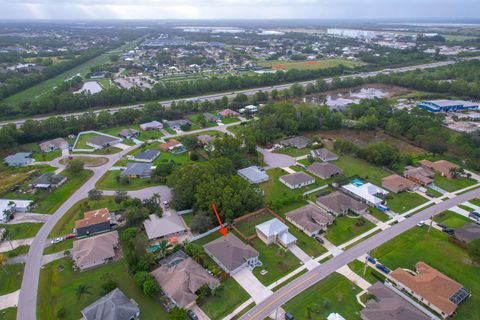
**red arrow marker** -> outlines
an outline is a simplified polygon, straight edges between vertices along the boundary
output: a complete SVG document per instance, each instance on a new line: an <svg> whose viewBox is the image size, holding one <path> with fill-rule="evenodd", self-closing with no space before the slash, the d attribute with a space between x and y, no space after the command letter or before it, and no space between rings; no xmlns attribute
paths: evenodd
<svg viewBox="0 0 480 320"><path fill-rule="evenodd" d="M224 237L225 236L227 235L227 230L223 225L222 223L216 207L214 203L212 201L212 207L215 213L220 225L220 231Z"/></svg>

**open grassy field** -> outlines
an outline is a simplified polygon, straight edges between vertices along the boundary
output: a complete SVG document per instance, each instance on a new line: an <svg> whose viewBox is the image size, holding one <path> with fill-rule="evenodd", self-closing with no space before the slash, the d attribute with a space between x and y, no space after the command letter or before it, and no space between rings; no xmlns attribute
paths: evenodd
<svg viewBox="0 0 480 320"><path fill-rule="evenodd" d="M122 184L117 182L116 179L117 176L121 176L121 170L115 170L113 171L108 171L100 178L96 184L96 188L100 190L111 190L120 191L137 190L142 189L156 185L151 179L147 178L130 178L128 184Z"/></svg>
<svg viewBox="0 0 480 320"><path fill-rule="evenodd" d="M440 213L434 217L433 221L446 225L447 227L454 228L459 228L468 223L473 223L473 221L459 214L452 211L447 211Z"/></svg>
<svg viewBox="0 0 480 320"><path fill-rule="evenodd" d="M401 192L396 194L391 193L392 199L387 199L387 203L391 210L397 213L403 213L420 205L428 201L428 199L416 193L406 192Z"/></svg>
<svg viewBox="0 0 480 320"><path fill-rule="evenodd" d="M363 64L359 62L341 59L323 59L325 60L309 61L287 61L279 60L265 61L258 61L258 65L267 67L271 67L275 69L282 69L287 70L291 69L306 70L312 70L328 68L335 67L339 65L343 65L348 67L352 67ZM284 68L279 67L284 65ZM277 66L277 68L274 67Z"/></svg>
<svg viewBox="0 0 480 320"><path fill-rule="evenodd" d="M366 219L360 218L351 218L347 216L341 216L336 218L333 224L329 227L325 236L329 241L336 245L342 244L358 236L375 227L375 225ZM363 219L364 223L363 225L357 225L358 219Z"/></svg>
<svg viewBox="0 0 480 320"><path fill-rule="evenodd" d="M51 161L61 156L62 154L63 153L59 150L57 150L50 152L46 153L40 152L42 153L33 153L33 157L35 160L36 161L46 162L47 161Z"/></svg>
<svg viewBox="0 0 480 320"><path fill-rule="evenodd" d="M224 124L228 124L235 123L240 121L241 120L235 117L225 117L227 118L222 118L222 121L220 121Z"/></svg>
<svg viewBox="0 0 480 320"><path fill-rule="evenodd" d="M378 186L381 186L381 179L386 176L390 175L390 173L363 160L345 155L341 155L338 160L331 162L341 168L344 172L344 176L351 177L358 176L363 179L369 181Z"/></svg>
<svg viewBox="0 0 480 320"><path fill-rule="evenodd" d="M471 178L448 179L437 174L434 178L434 184L442 189L446 191L451 192L465 188L473 185L477 183L477 181Z"/></svg>
<svg viewBox="0 0 480 320"><path fill-rule="evenodd" d="M135 283L133 276L129 273L127 265L124 258L120 260L85 272L77 272L73 271L72 259L61 259L46 265L41 272L40 276L37 314L37 319L57 319L56 314L59 309L63 307L68 311L65 319L77 320L81 316L80 311L103 295L101 286L106 280L111 279L117 282L120 289L130 298L135 300L139 305L142 320L148 320L167 319L168 316L157 299L147 297L138 288ZM75 294L75 288L81 284L89 286L91 294L78 299ZM63 266L63 270L59 271L59 266Z"/></svg>
<svg viewBox="0 0 480 320"><path fill-rule="evenodd" d="M0 320L16 320L16 317L17 309L13 307L9 308L7 308L0 311Z"/></svg>
<svg viewBox="0 0 480 320"><path fill-rule="evenodd" d="M13 240L30 238L34 237L43 225L42 223L22 223L18 224L0 224L0 228L3 228L9 231L10 235L10 240Z"/></svg>
<svg viewBox="0 0 480 320"><path fill-rule="evenodd" d="M465 250L448 241L447 235L435 229L428 233L426 228L414 228L404 233L376 249L372 252L372 256L382 261L380 262L393 270L399 267L414 270L417 262L421 261L425 262L465 286L472 294L470 298L458 308L456 318L464 320L472 320L477 319L480 312L480 276L479 267L472 264Z"/></svg>
<svg viewBox="0 0 480 320"><path fill-rule="evenodd" d="M199 307L208 315L210 319L215 320L221 320L244 302L250 298L248 294L233 278L229 278L221 283L223 287L219 295L215 296L211 296L204 300L199 303Z"/></svg>
<svg viewBox="0 0 480 320"><path fill-rule="evenodd" d="M301 262L289 251L285 251L285 250L276 245L272 245L268 246L262 242L263 241L257 238L252 241L252 245L259 253L259 260L264 264L260 267L258 267L253 270L254 275L258 278L261 283L267 286L292 271L301 266ZM259 274L263 269L269 272L264 275Z"/></svg>
<svg viewBox="0 0 480 320"><path fill-rule="evenodd" d="M277 153L289 155L293 157L298 157L310 154L311 148L307 148L299 149L291 147L285 147L287 148L283 148L275 150L274 152Z"/></svg>
<svg viewBox="0 0 480 320"><path fill-rule="evenodd" d="M0 272L0 296L13 292L20 289L23 275L24 264L8 264L1 267Z"/></svg>
<svg viewBox="0 0 480 320"><path fill-rule="evenodd" d="M359 319L359 312L363 309L356 299L356 295L361 291L358 287L340 274L334 273L329 276L298 295L288 302L283 306L285 311L290 313L297 319L326 319L329 314L333 312L339 313L346 319ZM311 308L311 313L309 317L308 308Z"/></svg>
<svg viewBox="0 0 480 320"><path fill-rule="evenodd" d="M4 198L4 194L10 190L13 186L20 185L24 184L28 179L34 175L55 170L55 168L49 166L43 165L29 166L25 167L11 168L6 166L2 164L0 167L0 193Z"/></svg>

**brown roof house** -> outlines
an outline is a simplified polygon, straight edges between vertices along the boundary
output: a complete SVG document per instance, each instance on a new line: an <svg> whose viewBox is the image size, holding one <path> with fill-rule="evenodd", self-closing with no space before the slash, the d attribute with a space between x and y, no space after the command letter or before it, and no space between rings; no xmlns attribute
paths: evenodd
<svg viewBox="0 0 480 320"><path fill-rule="evenodd" d="M174 304L181 308L190 308L195 305L197 297L196 293L202 286L206 285L212 289L216 288L219 284L218 280L207 272L203 267L181 251L177 251L176 253L168 257L166 261L160 261L160 267L150 273L156 279L162 290Z"/></svg>
<svg viewBox="0 0 480 320"><path fill-rule="evenodd" d="M454 237L463 242L467 244L477 239L480 239L480 225L472 223L468 223L470 224L466 224L460 228L455 229L455 233Z"/></svg>
<svg viewBox="0 0 480 320"><path fill-rule="evenodd" d="M459 304L467 299L471 295L468 291L464 289L462 285L438 271L424 262L418 262L416 265L416 272L411 271L399 268L390 273L390 277L400 289L404 290L430 308L445 318L452 316L455 312Z"/></svg>
<svg viewBox="0 0 480 320"><path fill-rule="evenodd" d="M329 150L325 148L319 148L321 149L317 149L313 150L310 152L313 157L317 157L321 159L322 161L326 162L333 161L338 159L338 156Z"/></svg>
<svg viewBox="0 0 480 320"><path fill-rule="evenodd" d="M177 140L173 139L172 139L167 142L160 145L159 148L161 150L170 152L174 154L179 154L183 153L187 151L183 144Z"/></svg>
<svg viewBox="0 0 480 320"><path fill-rule="evenodd" d="M416 183L399 175L395 174L382 178L382 187L392 192L397 193L405 191L415 191L418 189L419 185Z"/></svg>
<svg viewBox="0 0 480 320"><path fill-rule="evenodd" d="M241 115L237 112L233 110L227 108L222 111L219 112L219 114L222 118L229 117L237 117Z"/></svg>
<svg viewBox="0 0 480 320"><path fill-rule="evenodd" d="M433 181L434 172L431 171L422 167L419 167L407 166L403 174L406 178L414 182L423 186L430 185Z"/></svg>
<svg viewBox="0 0 480 320"><path fill-rule="evenodd" d="M228 232L227 236L223 236L217 239L212 241L204 246L204 250L224 271L231 275L234 274L243 268L247 267L252 269L257 266L261 266L261 262L258 260L259 254L253 247L244 243L234 235Z"/></svg>
<svg viewBox="0 0 480 320"><path fill-rule="evenodd" d="M114 222L114 215L106 208L95 210L89 211L84 213L84 218L75 222L75 232L77 237L82 237L91 235L103 232L110 231Z"/></svg>
<svg viewBox="0 0 480 320"><path fill-rule="evenodd" d="M296 189L313 184L314 182L315 184L315 179L309 175L303 172L297 172L282 176L279 179L282 183L291 189Z"/></svg>
<svg viewBox="0 0 480 320"><path fill-rule="evenodd" d="M311 204L305 206L294 210L286 214L286 219L309 236L313 236L321 232L327 230L327 226L332 224L335 218L323 210Z"/></svg>
<svg viewBox="0 0 480 320"><path fill-rule="evenodd" d="M118 257L120 253L119 236L117 231L106 233L75 241L74 240L72 252L71 252L75 265L82 271L113 261L115 257Z"/></svg>
<svg viewBox="0 0 480 320"><path fill-rule="evenodd" d="M422 160L419 162L421 166L443 176L448 178L452 180L453 176L451 172L453 169L457 169L460 167L459 166L448 161L444 160L440 160L433 162L432 162L428 160Z"/></svg>
<svg viewBox="0 0 480 320"><path fill-rule="evenodd" d="M368 212L368 205L365 204L339 191L337 191L317 198L316 202L320 207L324 209L329 213L333 214L336 216L347 214L350 211L354 213L359 215L364 214Z"/></svg>
<svg viewBox="0 0 480 320"><path fill-rule="evenodd" d="M325 180L337 175L342 174L343 174L343 170L332 164L327 162L319 163L320 162L315 162L309 166L308 165L307 170L313 174Z"/></svg>
<svg viewBox="0 0 480 320"><path fill-rule="evenodd" d="M42 152L47 152L45 153L51 152L55 150L63 150L68 148L69 146L68 142L65 139L61 138L57 138L52 140L51 140L40 143L39 146Z"/></svg>
<svg viewBox="0 0 480 320"><path fill-rule="evenodd" d="M368 300L364 308L361 312L361 319L364 320L429 320L429 318L406 300L396 293L390 288L380 282L378 282L368 288L368 293L374 296L374 299Z"/></svg>

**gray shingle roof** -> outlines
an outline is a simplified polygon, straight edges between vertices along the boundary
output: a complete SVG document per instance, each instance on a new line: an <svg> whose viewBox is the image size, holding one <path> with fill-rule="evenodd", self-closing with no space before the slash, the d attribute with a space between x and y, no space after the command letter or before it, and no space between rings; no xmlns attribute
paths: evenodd
<svg viewBox="0 0 480 320"><path fill-rule="evenodd" d="M86 320L129 320L140 314L140 311L138 305L130 300L120 289L117 288L106 295L99 299L89 306L82 310L82 314Z"/></svg>
<svg viewBox="0 0 480 320"><path fill-rule="evenodd" d="M281 177L279 178L290 185L294 186L299 184L306 183L315 179L309 175L303 172L296 172Z"/></svg>
<svg viewBox="0 0 480 320"><path fill-rule="evenodd" d="M111 142L116 142L120 141L120 139L103 135L98 135L89 139L88 142L95 145L99 146L103 146L109 144L113 143Z"/></svg>
<svg viewBox="0 0 480 320"><path fill-rule="evenodd" d="M318 176L323 179L328 179L338 174L342 174L343 170L332 164L327 162L321 163L316 162L308 166L308 171Z"/></svg>
<svg viewBox="0 0 480 320"><path fill-rule="evenodd" d="M150 149L152 150L147 150L143 152L141 152L135 155L136 160L137 159L144 160L153 160L159 155L160 151L156 149Z"/></svg>
<svg viewBox="0 0 480 320"><path fill-rule="evenodd" d="M307 138L303 136L297 136L295 137L294 137L282 140L280 143L281 144L285 146L294 147L300 149L304 148L311 142L310 139Z"/></svg>
<svg viewBox="0 0 480 320"><path fill-rule="evenodd" d="M65 177L64 176L60 174L56 174L52 172L48 172L43 174L33 181L33 185L44 184L51 184L55 185L59 183L65 179Z"/></svg>
<svg viewBox="0 0 480 320"><path fill-rule="evenodd" d="M147 163L142 163L130 162L132 163L128 163L126 169L121 174L128 175L142 176L151 174L152 169L151 168L151 164Z"/></svg>

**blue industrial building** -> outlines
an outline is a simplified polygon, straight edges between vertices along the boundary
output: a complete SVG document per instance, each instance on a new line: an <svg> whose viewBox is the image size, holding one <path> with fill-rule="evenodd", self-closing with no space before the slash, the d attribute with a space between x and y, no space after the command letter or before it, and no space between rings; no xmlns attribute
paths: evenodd
<svg viewBox="0 0 480 320"><path fill-rule="evenodd" d="M424 101L418 104L417 107L424 109L431 112L441 112L458 111L465 110L478 109L480 104L472 102L459 100L432 100L430 101Z"/></svg>

